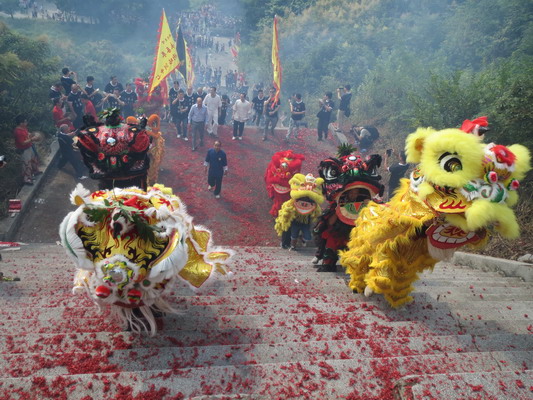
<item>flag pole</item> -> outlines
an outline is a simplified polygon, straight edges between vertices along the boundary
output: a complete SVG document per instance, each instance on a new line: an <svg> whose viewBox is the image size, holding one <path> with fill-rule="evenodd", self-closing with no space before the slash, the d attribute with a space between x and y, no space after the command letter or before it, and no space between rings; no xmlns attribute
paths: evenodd
<svg viewBox="0 0 533 400"><path fill-rule="evenodd" d="M280 60L279 55L279 42L277 22L277 15L274 16L273 29L272 52L271 56L272 60L273 72L273 86L275 87L276 91L273 104L274 106L279 99L281 89L282 77L282 69Z"/></svg>

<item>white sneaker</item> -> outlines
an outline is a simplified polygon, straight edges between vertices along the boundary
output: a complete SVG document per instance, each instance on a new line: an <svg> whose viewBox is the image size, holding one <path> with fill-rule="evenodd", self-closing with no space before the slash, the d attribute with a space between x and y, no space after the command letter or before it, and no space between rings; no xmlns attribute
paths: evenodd
<svg viewBox="0 0 533 400"><path fill-rule="evenodd" d="M312 262L311 260L312 264L316 264L314 265L318 264L319 260L318 257L315 256L312 260Z"/></svg>
<svg viewBox="0 0 533 400"><path fill-rule="evenodd" d="M241 137L237 138L242 141L244 139Z"/></svg>
<svg viewBox="0 0 533 400"><path fill-rule="evenodd" d="M220 195L216 195L215 197L216 199L220 199L221 196Z"/></svg>
<svg viewBox="0 0 533 400"><path fill-rule="evenodd" d="M232 136L232 140L236 140L236 139L235 135L233 138Z"/></svg>
<svg viewBox="0 0 533 400"><path fill-rule="evenodd" d="M365 297L369 297L374 293L372 289L368 286L366 286L364 290L364 295Z"/></svg>
<svg viewBox="0 0 533 400"><path fill-rule="evenodd" d="M78 178L81 180L84 180L88 178L88 177L84 175Z"/></svg>
<svg viewBox="0 0 533 400"><path fill-rule="evenodd" d="M184 140L187 141L189 140L188 137L185 137Z"/></svg>
<svg viewBox="0 0 533 400"><path fill-rule="evenodd" d="M211 191L213 190L213 187L209 185L208 186L208 190Z"/></svg>
<svg viewBox="0 0 533 400"><path fill-rule="evenodd" d="M182 136L178 134L177 137L178 139L182 137Z"/></svg>

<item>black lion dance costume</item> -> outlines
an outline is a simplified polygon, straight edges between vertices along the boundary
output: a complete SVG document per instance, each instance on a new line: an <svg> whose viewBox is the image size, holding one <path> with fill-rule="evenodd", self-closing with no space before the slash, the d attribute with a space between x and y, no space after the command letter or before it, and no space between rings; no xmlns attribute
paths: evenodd
<svg viewBox="0 0 533 400"><path fill-rule="evenodd" d="M332 157L322 161L319 166L319 174L324 180L323 192L330 205L321 216L314 230L317 235L318 248L312 263L317 265L322 259L322 264L319 268L319 272L335 272L338 259L338 251L346 248L350 233L361 210L371 200L380 201L385 187L379 182L382 177L376 172L381 164L381 156L376 154L368 156L364 159L359 155L354 153L354 147L344 145L339 148L339 158Z"/></svg>
<svg viewBox="0 0 533 400"><path fill-rule="evenodd" d="M100 181L100 189L111 189L115 187L124 188L134 186L147 190L147 175L150 164L148 156L151 140L149 135L145 129L147 121L144 117L139 124L124 124L118 108L102 111L101 116L105 121L104 125L87 116L84 117L84 125L80 130L77 144L85 163L89 169L90 177Z"/></svg>

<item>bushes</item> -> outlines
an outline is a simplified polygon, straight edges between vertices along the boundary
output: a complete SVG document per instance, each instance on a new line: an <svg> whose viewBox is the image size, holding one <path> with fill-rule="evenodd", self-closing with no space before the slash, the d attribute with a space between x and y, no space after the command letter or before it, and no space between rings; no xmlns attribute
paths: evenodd
<svg viewBox="0 0 533 400"><path fill-rule="evenodd" d="M0 170L0 217L5 210L7 199L15 196L21 184L19 158L14 151L14 142L12 136L15 115L24 114L28 116L30 131L38 130L44 133L49 142L55 132L51 112L52 106L48 97L48 92L51 85L59 80L61 67L68 66L78 74L79 83L83 86L87 75L95 76L97 85L102 89L111 75L117 75L123 83L130 81L141 74L146 75L150 69L157 35L157 25L148 34L153 35L153 40L140 42L131 34L124 40L124 32L119 28L111 28L105 32L95 25L26 19L10 19L5 23L0 21L0 116L0 155L6 155L9 165ZM17 28L18 33L10 29L6 23ZM39 35L45 31L49 35Z"/></svg>
<svg viewBox="0 0 533 400"><path fill-rule="evenodd" d="M14 144L12 133L15 125L14 118L19 114L24 114L28 116L31 130L38 130L45 133L53 130L51 119L51 107L48 95L49 82L57 71L57 60L51 56L48 45L42 38L31 39L10 31L6 25L0 22L0 116L0 154L5 155L8 161L8 165L0 170L0 179L2 183L0 187L0 216L5 211L7 198L14 197L18 188L21 184L20 161L14 150Z"/></svg>
<svg viewBox="0 0 533 400"><path fill-rule="evenodd" d="M519 0L507 0L430 2L419 0L378 1L319 0L294 14L287 8L280 23L280 54L284 75L282 88L284 97L294 92L301 92L305 99L315 98L345 83L350 83L354 89L351 121L358 123L372 123L381 127L387 137L387 131L408 133L418 126L432 126L439 128L459 126L464 119L484 115L489 117L495 140L521 142L531 147L532 139L524 133L531 124L533 103L530 59L533 55L533 28L530 23L533 7L530 3ZM256 73L270 66L271 24L251 37L249 45L255 49L250 53L244 44L239 65L247 72ZM272 79L269 71L256 79L267 82Z"/></svg>

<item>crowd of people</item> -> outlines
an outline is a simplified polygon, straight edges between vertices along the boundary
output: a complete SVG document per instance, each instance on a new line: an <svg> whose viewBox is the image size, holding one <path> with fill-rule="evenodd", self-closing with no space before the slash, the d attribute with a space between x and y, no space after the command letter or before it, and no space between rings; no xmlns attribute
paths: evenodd
<svg viewBox="0 0 533 400"><path fill-rule="evenodd" d="M261 82L255 83L251 88L244 73L229 68L222 79L222 66L208 65L207 52L205 65L198 61L195 65L196 89L186 85L182 77L172 82L170 90L164 85L158 87L148 96L148 83L139 78L133 82L121 83L117 76L111 76L103 89L97 87L94 76L88 75L84 83L80 82L78 75L67 67L62 69L60 79L50 88L49 95L52 105L52 116L57 129L62 157L60 164L71 163L79 179L86 178L86 172L81 164L76 161L79 157L71 152L75 132L86 125L86 117L98 122L100 112L106 109L119 109L123 120L156 114L174 126L177 138L189 142L193 152L204 145L204 134L217 138L219 125L232 125L233 131L231 140L242 141L245 125L254 126L264 142L273 138L276 126L288 127L284 140L288 143L302 135L302 130L308 128L308 118L306 104L301 93L294 93L287 101L289 107L283 107L274 87L267 87ZM367 126L349 126L351 91L350 84L337 89L336 93L328 90L318 102L319 110L317 114L317 141L324 141L334 132L343 134L365 152L379 136L376 128ZM240 40L238 35L228 41L213 37L211 33L213 28L222 27L236 31L239 20L221 15L214 7L208 5L195 12L178 13L171 16L177 26L181 26L194 52L199 48L221 51ZM29 185L32 181L32 173L24 172L24 181ZM27 6L36 7L35 2L29 1ZM32 169L25 165L25 171ZM226 90L221 95L220 89Z"/></svg>
<svg viewBox="0 0 533 400"><path fill-rule="evenodd" d="M241 22L240 19L232 16L228 16L220 13L216 6L212 4L205 4L197 10L185 12L178 12L174 13L169 16L170 21L174 23L180 23L184 32L192 38L201 38L200 40L207 38L207 42L209 42L210 33L215 30L223 30L227 32L235 32Z"/></svg>
<svg viewBox="0 0 533 400"><path fill-rule="evenodd" d="M71 132L84 125L83 115L90 115L94 120L98 120L98 113L107 108L120 108L123 119L134 116L157 114L164 120L174 124L177 137L186 141L192 138L191 147L193 151L204 144L204 130L211 136L218 137L218 125L233 125L233 140L242 140L245 125L254 126L261 135L263 142L273 137L276 126L284 119L288 119L287 123L288 129L284 140L288 142L301 136L302 130L308 127L306 105L300 93L294 93L288 101L288 113L282 112L281 101L276 95L276 89L272 88L265 89L263 83L256 83L251 90L251 101L248 96L249 88L244 74L233 71L228 71L225 90L230 94L219 95L217 81L212 81L209 89L199 86L195 91L190 87L183 89L178 81L174 81L171 89L166 94L160 85L151 95L147 96L147 83L141 80L123 85L116 76L112 76L102 91L95 86L94 76L87 76L83 88L78 82L78 75L65 66L58 82L50 88L49 95L52 102L52 114L56 128L66 125ZM350 112L351 88L349 84L337 89L336 97L330 90L318 101L319 109L317 116L317 140L322 141L328 138L332 131L343 134L355 142L364 153L380 135L376 128L369 126L349 126L348 119ZM230 76L239 84L227 84ZM337 117L337 124L333 122L335 113ZM336 99L340 103L336 109Z"/></svg>

